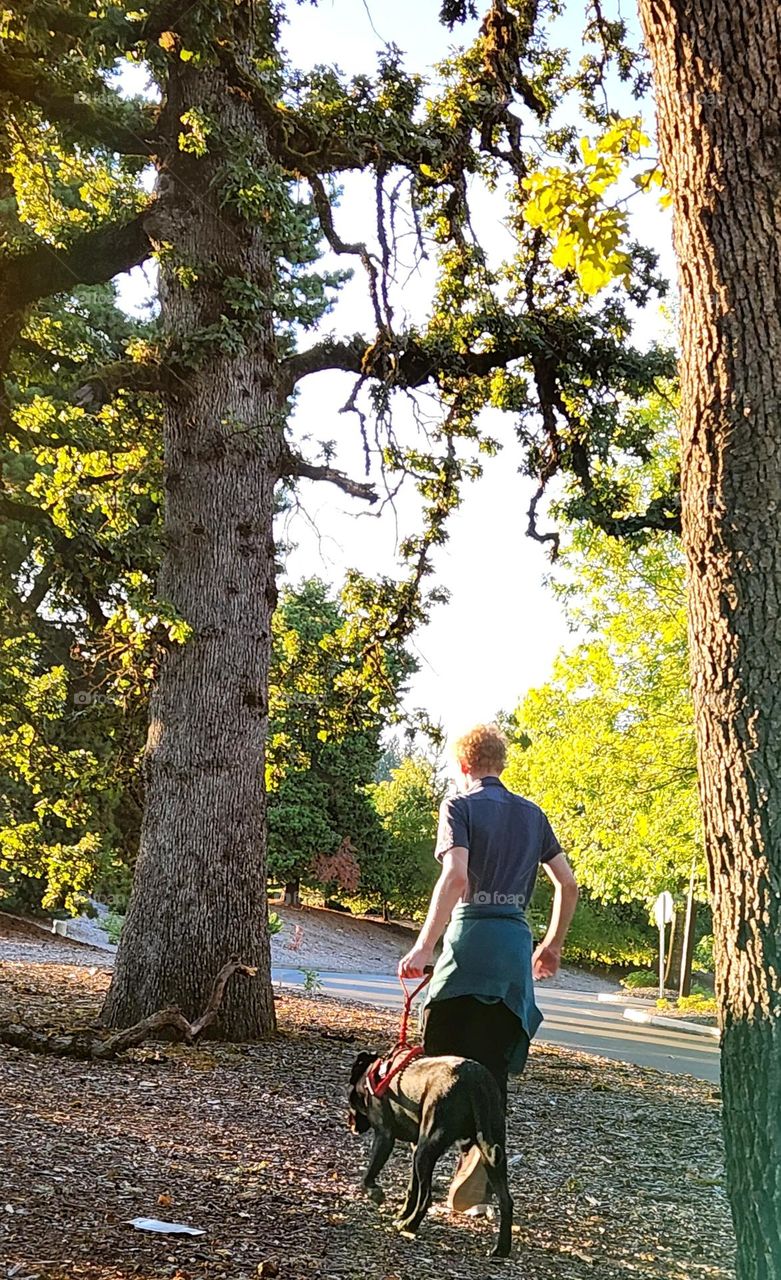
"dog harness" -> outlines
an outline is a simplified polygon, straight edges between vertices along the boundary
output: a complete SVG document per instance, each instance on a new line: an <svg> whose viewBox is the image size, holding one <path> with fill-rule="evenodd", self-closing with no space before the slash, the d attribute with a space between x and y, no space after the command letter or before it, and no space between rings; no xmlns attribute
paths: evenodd
<svg viewBox="0 0 781 1280"><path fill-rule="evenodd" d="M408 1023L413 1000L430 980L430 973L426 973L418 985L410 993L402 976L400 980L404 993L404 1003L400 1025L399 1038L389 1053L375 1062L366 1074L366 1090L369 1095L378 1098L382 1097L388 1090L392 1081L398 1077L412 1061L424 1055L423 1046L408 1046Z"/></svg>

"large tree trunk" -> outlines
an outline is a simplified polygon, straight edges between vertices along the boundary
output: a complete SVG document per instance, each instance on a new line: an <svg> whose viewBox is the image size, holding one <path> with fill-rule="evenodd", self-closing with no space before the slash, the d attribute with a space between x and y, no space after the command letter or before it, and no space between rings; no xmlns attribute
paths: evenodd
<svg viewBox="0 0 781 1280"><path fill-rule="evenodd" d="M729 1191L737 1234L740 1280L781 1277L781 112L781 9L775 0L639 0L655 73L662 164L673 199L681 287L683 526L690 571L690 630L702 800L714 906L718 992L723 1018L723 1093Z"/></svg>
<svg viewBox="0 0 781 1280"><path fill-rule="evenodd" d="M296 878L287 882L284 887L283 904L287 906L296 907L300 907L300 879Z"/></svg>
<svg viewBox="0 0 781 1280"><path fill-rule="evenodd" d="M165 338L172 360L192 360L165 399L165 553L158 592L190 626L190 636L166 655L153 697L145 758L146 804L133 892L104 1016L110 1026L127 1026L167 1004L177 1004L190 1020L205 1006L215 971L233 954L258 970L257 977L230 986L221 1011L218 1033L229 1039L255 1039L275 1026L266 920L265 833L263 778L271 615L276 598L272 532L273 492L279 465L281 437L271 305L238 307L248 285L271 298L273 267L261 236L226 200L226 152L231 141L243 141L248 162L260 170L266 161L263 139L244 97L232 91L218 68L183 62L173 55L163 120L172 142L171 155L160 182L161 302ZM183 130L182 116L195 108L211 123L205 156L177 152L175 139Z"/></svg>

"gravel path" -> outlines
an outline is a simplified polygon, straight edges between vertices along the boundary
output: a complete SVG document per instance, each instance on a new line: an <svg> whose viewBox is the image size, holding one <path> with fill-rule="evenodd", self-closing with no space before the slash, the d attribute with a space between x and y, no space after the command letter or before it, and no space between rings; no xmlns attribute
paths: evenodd
<svg viewBox="0 0 781 1280"><path fill-rule="evenodd" d="M272 938L272 964L277 967L348 973L393 974L399 959L410 947L416 931L402 925L360 918L329 910L308 907L294 908L271 905L283 921L283 930ZM68 921L69 931L75 928L84 941L80 942L53 935L45 925L0 913L0 961L34 964L70 964L88 967L112 967L116 948L106 941L99 947L86 945L87 941L106 939L95 920ZM619 991L618 984L602 976L579 970L564 968L555 979L546 981L546 988L596 993Z"/></svg>
<svg viewBox="0 0 781 1280"><path fill-rule="evenodd" d="M116 948L108 945L102 948L91 947L53 935L45 924L39 924L0 912L0 961L25 964L65 964L85 966L112 967Z"/></svg>

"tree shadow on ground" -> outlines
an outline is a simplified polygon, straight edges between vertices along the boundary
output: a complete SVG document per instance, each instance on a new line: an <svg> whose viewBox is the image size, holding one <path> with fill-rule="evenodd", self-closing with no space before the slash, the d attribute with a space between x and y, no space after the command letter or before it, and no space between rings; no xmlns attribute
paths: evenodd
<svg viewBox="0 0 781 1280"><path fill-rule="evenodd" d="M409 1172L409 1151L398 1149L385 1174L386 1205L379 1210L357 1190L367 1148L346 1129L346 1083L356 1050L391 1043L397 1028L393 1014L292 993L279 998L280 1034L259 1045L144 1046L115 1063L82 1063L0 1048L2 1126L0 1132L2 1265L15 1280L250 1280L279 1271L280 1280L358 1280L429 1280L449 1273L477 1280L503 1269L485 1259L496 1231L493 1223L433 1212L415 1242L403 1241L391 1227ZM734 1241L723 1187L718 1094L708 1083L612 1063L545 1046L534 1050L526 1075L511 1086L509 1148L523 1158L511 1170L516 1225L512 1268L528 1280L595 1280L730 1279ZM0 963L0 1021L24 1019L39 1026L70 1027L96 1021L109 974L68 966L30 966ZM139 1216L184 1222L207 1232L198 1238L144 1235L127 1223ZM444 1197L450 1161L442 1162L438 1185Z"/></svg>

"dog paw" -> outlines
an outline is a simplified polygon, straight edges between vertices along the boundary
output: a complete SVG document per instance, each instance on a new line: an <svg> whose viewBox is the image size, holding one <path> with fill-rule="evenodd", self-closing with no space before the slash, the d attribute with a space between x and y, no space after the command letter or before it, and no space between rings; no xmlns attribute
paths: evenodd
<svg viewBox="0 0 781 1280"><path fill-rule="evenodd" d="M497 1245L488 1253L487 1257L497 1260L507 1260L511 1255L511 1251L510 1247L504 1247Z"/></svg>
<svg viewBox="0 0 781 1280"><path fill-rule="evenodd" d="M383 1204L385 1200L385 1195L382 1189L379 1186L365 1187L366 1193L373 1203L379 1206Z"/></svg>
<svg viewBox="0 0 781 1280"><path fill-rule="evenodd" d="M406 1239L413 1240L416 1238L416 1234L410 1227L408 1223L403 1220L397 1220L394 1224L394 1226L401 1236Z"/></svg>

